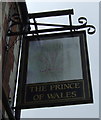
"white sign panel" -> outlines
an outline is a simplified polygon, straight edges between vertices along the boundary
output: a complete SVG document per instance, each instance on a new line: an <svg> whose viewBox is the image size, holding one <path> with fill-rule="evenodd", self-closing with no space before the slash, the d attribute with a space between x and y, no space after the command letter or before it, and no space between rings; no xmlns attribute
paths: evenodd
<svg viewBox="0 0 101 120"><path fill-rule="evenodd" d="M28 63L27 80L27 84L34 83L51 82L55 81L68 80L81 79L83 78L82 73L81 57L80 48L80 38L78 37L65 37L63 38L49 39L37 41L30 41L29 44Z"/></svg>

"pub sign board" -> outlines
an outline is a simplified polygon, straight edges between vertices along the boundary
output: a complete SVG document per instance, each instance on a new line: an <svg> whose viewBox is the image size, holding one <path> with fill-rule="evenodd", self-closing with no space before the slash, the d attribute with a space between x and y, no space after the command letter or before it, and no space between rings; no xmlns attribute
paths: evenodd
<svg viewBox="0 0 101 120"><path fill-rule="evenodd" d="M90 72L88 56L87 46L86 39L86 32L84 31L79 31L75 32L71 32L49 34L36 36L30 36L26 37L26 53L24 56L24 60L23 62L25 63L23 69L23 78L21 90L21 102L20 106L22 109L25 108L32 108L47 107L58 106L69 105L80 104L93 103L93 99L92 92L91 83Z"/></svg>

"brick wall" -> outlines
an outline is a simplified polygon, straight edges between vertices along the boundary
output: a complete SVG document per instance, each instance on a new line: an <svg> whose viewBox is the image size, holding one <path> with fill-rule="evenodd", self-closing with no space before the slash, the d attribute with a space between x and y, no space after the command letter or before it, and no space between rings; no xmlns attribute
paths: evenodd
<svg viewBox="0 0 101 120"><path fill-rule="evenodd" d="M19 58L19 54L21 47L21 43L23 40L23 36L7 36L7 32L9 27L12 23L12 21L10 19L16 20L15 17L12 18L12 15L17 14L19 14L20 20L24 25L25 25L28 20L28 15L26 5L24 2L2 2L2 17L1 30L2 34L0 33L1 35L0 40L3 42L0 42L0 44L2 44L2 77L2 81L3 93L4 93L3 97L2 110L2 115L6 118L10 117L8 118L13 119L11 118L15 116L12 114L12 110L14 114L14 112L12 108L13 107L14 95L17 77L18 65ZM21 26L20 25L16 25L11 28L11 29L13 32L17 32L17 31L21 30ZM5 106L5 102L6 104L8 106ZM5 98L5 94L6 96L6 101ZM9 101L9 106L8 104Z"/></svg>
<svg viewBox="0 0 101 120"><path fill-rule="evenodd" d="M15 84L16 80L16 76L17 70L18 60L20 45L20 40L21 36L12 36L8 37L7 34L6 36L9 24L12 24L9 22L9 18L11 18L11 16L15 13L21 14L20 13L20 11L18 9L19 6L14 2L6 2L8 3L3 3L2 9L3 13L2 20L3 20L2 29L3 27L2 32L2 82L5 93L7 97L11 99L11 102L12 104L14 93ZM12 31L15 32L19 30L20 29L18 25L17 25L13 27L12 26ZM7 52L6 48L7 42L10 48L11 45L11 47Z"/></svg>

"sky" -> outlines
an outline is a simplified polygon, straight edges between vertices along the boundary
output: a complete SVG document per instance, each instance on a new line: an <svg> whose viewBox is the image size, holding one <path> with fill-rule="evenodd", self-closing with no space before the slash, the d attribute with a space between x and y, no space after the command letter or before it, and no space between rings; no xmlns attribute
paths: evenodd
<svg viewBox="0 0 101 120"><path fill-rule="evenodd" d="M87 18L88 22L87 24L89 25L90 24L95 26L96 28L96 33L92 35L87 34L87 40L89 59L90 65L91 79L93 91L93 95L94 103L92 104L74 105L67 106L43 108L29 109L22 110L21 114L21 118L99 118L99 2L95 1L96 2L67 2L63 0L56 2L53 1L53 0L50 2L43 1L45 2L37 2L35 1L31 2L30 0L26 0L28 8L28 12L31 13L41 12L57 10L72 9L74 9L74 15L72 16L73 20L73 24L75 24L79 25L78 21L77 21L79 17L83 17L83 16ZM68 23L66 17L64 18L61 17L59 21L58 19L50 20L50 22L52 22L66 24ZM43 20L45 19L41 19L41 22L45 21ZM46 21L48 22L47 18Z"/></svg>

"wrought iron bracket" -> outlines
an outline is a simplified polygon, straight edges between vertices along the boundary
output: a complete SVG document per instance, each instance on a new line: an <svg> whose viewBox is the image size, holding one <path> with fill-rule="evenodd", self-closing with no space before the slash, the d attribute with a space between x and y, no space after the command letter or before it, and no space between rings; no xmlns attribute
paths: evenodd
<svg viewBox="0 0 101 120"><path fill-rule="evenodd" d="M16 15L11 16L15 18L15 20L13 19L11 19L12 23L9 27L7 34L9 36L21 35L36 34L38 35L40 33L51 32L60 31L69 30L70 32L77 31L83 29L87 29L87 33L90 34L94 34L96 30L96 28L92 25L87 25L87 19L85 17L81 17L78 19L78 23L82 25L73 25L72 22L72 17L71 15L75 14L73 13L73 9L69 9L71 10L61 10L57 11L45 12L39 13L29 14L29 19L33 19L33 23L31 22L24 24L23 23L18 21L19 19L20 18ZM57 16L61 16L64 15L68 15L69 17L69 25L64 25L54 24L38 23L37 23L35 19L37 18L50 17ZM12 27L16 26L14 25L20 25L22 29L20 31L14 32L12 31ZM38 30L38 27L39 25L44 26L54 26L55 28L48 29L44 29ZM33 25L35 28L35 30L31 30L31 27L29 26ZM25 29L27 25L28 29L27 30Z"/></svg>
<svg viewBox="0 0 101 120"><path fill-rule="evenodd" d="M8 17L8 25L7 36L13 36L20 35L24 35L24 34L26 31L30 31L30 26L27 22L26 24L22 22L21 23L21 19L19 15L20 14L14 13L13 15ZM6 42L5 50L8 51L13 47L18 40L14 41L11 45L9 45L9 41L7 39ZM22 32L23 30L23 33Z"/></svg>

